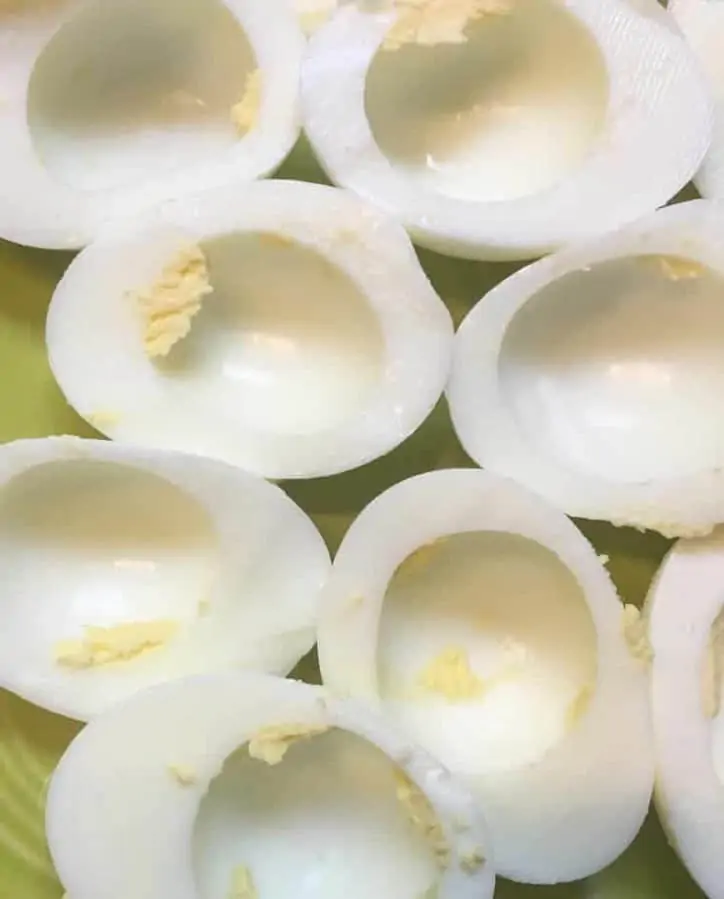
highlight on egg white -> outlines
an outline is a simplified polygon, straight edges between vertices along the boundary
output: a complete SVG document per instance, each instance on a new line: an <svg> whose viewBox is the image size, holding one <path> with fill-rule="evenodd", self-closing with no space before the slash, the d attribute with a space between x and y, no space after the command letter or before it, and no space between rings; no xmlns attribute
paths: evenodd
<svg viewBox="0 0 724 899"><path fill-rule="evenodd" d="M222 459L269 478L294 478L326 475L360 466L391 450L419 427L440 398L449 372L453 334L450 315L423 273L405 230L354 196L333 188L287 180L235 185L169 203L110 229L74 260L55 292L48 315L47 344L51 368L70 403L94 426L117 441L196 452Z"/></svg>
<svg viewBox="0 0 724 899"><path fill-rule="evenodd" d="M196 899L201 896L227 896L231 899L262 899L266 896L297 896L301 899L421 899L491 899L495 881L484 822L473 796L434 760L389 729L381 719L360 706L328 699L319 687L264 676L236 673L188 679L148 690L94 720L75 740L58 766L48 791L46 824L50 851L63 884L73 899Z"/></svg>
<svg viewBox="0 0 724 899"><path fill-rule="evenodd" d="M43 707L76 719L86 719L149 685L193 674L241 668L286 674L315 644L319 594L329 572L329 555L314 524L279 488L220 462L180 454L142 450L99 441L68 438L17 441L0 447L0 555L4 572L0 637L0 685Z"/></svg>
<svg viewBox="0 0 724 899"><path fill-rule="evenodd" d="M46 248L78 248L92 241L105 222L177 195L222 184L232 178L249 180L271 173L289 153L299 134L299 75L305 39L289 0L191 0L181 3L154 0L46 0L26 3L13 1L0 6L0 142L4 159L0 172L0 238Z"/></svg>
<svg viewBox="0 0 724 899"><path fill-rule="evenodd" d="M571 515L652 529L670 536L692 536L710 531L724 516L724 419L721 414L724 368L720 337L724 327L724 213L715 203L699 200L661 210L618 232L574 246L522 270L496 287L470 312L458 333L448 395L454 426L468 454L482 467L522 482Z"/></svg>
<svg viewBox="0 0 724 899"><path fill-rule="evenodd" d="M650 655L636 609L622 606L609 577L590 544L564 515L512 482L475 470L444 470L403 481L372 502L350 528L335 559L322 604L318 646L324 683L333 693L379 704L387 718L472 786L488 818L498 874L534 884L582 879L609 864L631 843L647 813L654 779L648 701L647 664Z"/></svg>
<svg viewBox="0 0 724 899"><path fill-rule="evenodd" d="M303 67L302 90L305 129L331 180L376 202L403 222L418 244L452 255L481 259L528 258L550 252L584 236L603 233L647 213L669 200L698 169L711 139L712 106L696 60L665 11L653 14L649 2L582 0L391 0L381 3L343 5L328 24L315 35Z"/></svg>
<svg viewBox="0 0 724 899"><path fill-rule="evenodd" d="M663 563L645 605L650 619L650 637L654 655L652 674L652 694L657 776L656 798L660 818L675 851L709 899L724 898L724 720L721 705L724 654L722 600L724 593L724 528L718 528L706 538L679 541Z"/></svg>

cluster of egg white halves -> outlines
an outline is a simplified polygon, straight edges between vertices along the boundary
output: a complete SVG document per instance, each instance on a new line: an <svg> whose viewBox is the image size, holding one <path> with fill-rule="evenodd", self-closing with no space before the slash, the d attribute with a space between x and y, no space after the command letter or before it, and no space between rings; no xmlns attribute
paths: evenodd
<svg viewBox="0 0 724 899"><path fill-rule="evenodd" d="M661 814L685 863L711 897L724 897L717 826L724 813L718 622L724 543L715 526L724 519L724 303L724 225L714 40L724 21L704 0L679 0L668 13L652 0L299 0L116 0L11 1L0 9L0 238L38 247L79 249L49 305L47 345L51 367L69 403L109 441L49 437L0 447L0 548L5 568L0 685L45 708L89 723L62 759L48 793L47 830L52 857L71 899L188 899L227 893L234 899L293 895L299 899L485 899L497 874L535 884L584 878L612 862L633 840L648 810L657 770ZM481 470L443 470L402 482L373 501L353 523L333 563L313 522L271 480L332 476L382 457L418 429L445 393L457 437ZM666 562L644 613L621 603L601 558L566 515L623 523L687 538ZM437 252L478 260L545 258L516 272L470 310L459 330L420 266L411 240ZM285 160L302 129L334 186L262 179ZM284 679L317 641L324 688ZM695 175L704 199L657 211Z"/></svg>

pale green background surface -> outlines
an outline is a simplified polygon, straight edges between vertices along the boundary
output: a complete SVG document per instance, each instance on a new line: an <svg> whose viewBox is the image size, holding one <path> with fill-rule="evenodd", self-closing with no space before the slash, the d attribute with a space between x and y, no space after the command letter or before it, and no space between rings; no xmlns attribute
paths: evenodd
<svg viewBox="0 0 724 899"><path fill-rule="evenodd" d="M48 369L43 336L45 312L55 285L71 258L71 254L46 252L0 243L0 440L68 433L91 436L95 433L66 405ZM36 709L0 690L0 899L59 899L63 891L54 877L44 840L43 807L46 784L54 765L79 726ZM471 465L452 433L444 404L440 405L419 432L389 456L361 470L324 480L286 484L289 494L313 516L333 551L353 517L378 493L407 476L436 468ZM497 899L699 899L703 896L675 858L653 813L633 847L607 871L580 883L558 887L524 887L499 881ZM583 529L599 551L610 558L609 568L625 601L640 604L668 544L663 538L603 524L582 523ZM421 262L458 323L473 303L502 278L514 271L516 266L461 262L421 251ZM320 181L325 180L301 144L279 174L284 177ZM307 659L296 673L311 680L318 676L313 659Z"/></svg>

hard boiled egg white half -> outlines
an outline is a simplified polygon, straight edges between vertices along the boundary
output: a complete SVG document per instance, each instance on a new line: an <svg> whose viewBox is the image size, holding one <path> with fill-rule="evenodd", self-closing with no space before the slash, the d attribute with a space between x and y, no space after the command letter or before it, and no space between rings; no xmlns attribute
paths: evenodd
<svg viewBox="0 0 724 899"><path fill-rule="evenodd" d="M453 335L450 315L423 272L405 231L375 208L339 189L292 181L240 183L167 203L111 228L74 260L54 294L48 315L47 344L51 368L70 403L92 424L116 441L189 451L217 457L269 478L300 478L327 475L360 466L390 451L418 428L439 400L449 374Z"/></svg>
<svg viewBox="0 0 724 899"><path fill-rule="evenodd" d="M448 396L454 426L468 454L482 467L519 481L571 515L654 529L669 536L691 536L707 532L724 519L724 418L721 413L724 371L721 336L724 331L724 211L715 202L699 200L667 208L605 237L572 246L521 271L495 288L469 313L458 333Z"/></svg>
<svg viewBox="0 0 724 899"><path fill-rule="evenodd" d="M635 607L623 607L596 552L567 517L514 483L477 470L442 470L400 483L372 502L354 522L340 547L323 600L319 634L320 662L324 683L335 694L365 700L471 786L489 819L497 872L513 880L551 884L586 877L612 862L632 842L649 808L653 779L647 664L649 654Z"/></svg>
<svg viewBox="0 0 724 899"><path fill-rule="evenodd" d="M74 899L206 899L223 896L232 899L401 899L491 899L495 880L484 823L473 797L439 765L364 708L327 699L322 690L302 683L248 674L221 674L175 682L148 690L94 720L74 741L55 772L47 798L47 833L51 853L64 886Z"/></svg>
<svg viewBox="0 0 724 899"><path fill-rule="evenodd" d="M290 0L186 0L177 3L166 0L5 0L0 6L0 144L4 161L0 170L0 238L47 248L78 248L90 242L105 222L173 196L223 183L230 178L252 179L268 174L284 160L299 134L299 75L305 39Z"/></svg>
<svg viewBox="0 0 724 899"><path fill-rule="evenodd" d="M285 674L315 645L319 594L329 572L329 556L318 531L307 517L279 488L227 465L198 457L130 448L106 442L63 437L16 442L0 447L0 555L4 578L0 590L0 685L43 707L73 718L87 719L143 687L191 674L245 668Z"/></svg>

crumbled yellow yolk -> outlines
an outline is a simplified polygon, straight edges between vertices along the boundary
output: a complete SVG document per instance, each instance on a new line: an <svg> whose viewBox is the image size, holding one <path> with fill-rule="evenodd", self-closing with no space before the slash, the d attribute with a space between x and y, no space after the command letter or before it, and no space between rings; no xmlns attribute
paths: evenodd
<svg viewBox="0 0 724 899"><path fill-rule="evenodd" d="M445 543L447 538L443 537L420 546L404 559L397 568L395 574L407 576L419 573L426 570L435 554L435 550Z"/></svg>
<svg viewBox="0 0 724 899"><path fill-rule="evenodd" d="M112 663L130 661L148 652L162 647L175 636L179 628L179 623L171 620L158 620L143 622L131 622L109 627L86 627L84 637L79 640L62 641L55 646L55 659L59 665L76 670L98 667Z"/></svg>
<svg viewBox="0 0 724 899"><path fill-rule="evenodd" d="M205 257L200 247L193 245L182 249L164 269L160 277L149 288L136 292L133 296L142 315L144 328L143 335L144 348L149 358L166 357L172 348L190 332L192 319L200 312L203 297L214 291L210 281Z"/></svg>
<svg viewBox="0 0 724 899"><path fill-rule="evenodd" d="M107 428L112 427L118 423L120 419L119 414L111 411L102 410L91 413L86 416L88 422L97 430L102 432Z"/></svg>
<svg viewBox="0 0 724 899"><path fill-rule="evenodd" d="M653 658L653 650L648 635L648 630L646 622L642 616L641 612L636 606L628 604L623 606L622 617L622 631L630 652L634 658L649 664Z"/></svg>
<svg viewBox="0 0 724 899"><path fill-rule="evenodd" d="M594 685L587 684L580 689L571 702L566 713L566 724L570 727L577 723L586 711L589 705L594 692Z"/></svg>
<svg viewBox="0 0 724 899"><path fill-rule="evenodd" d="M721 708L722 666L724 647L724 611L715 619L711 629L708 643L704 658L702 674L702 704L705 717L714 718L718 715Z"/></svg>
<svg viewBox="0 0 724 899"><path fill-rule="evenodd" d="M256 126L261 105L262 89L262 75L260 69L255 69L247 75L242 99L231 108L231 120L240 134L246 134Z"/></svg>
<svg viewBox="0 0 724 899"><path fill-rule="evenodd" d="M429 801L422 792L403 771L397 769L395 773L396 796L413 828L424 837L433 850L440 866L445 867L449 864L450 850L441 825Z"/></svg>
<svg viewBox="0 0 724 899"><path fill-rule="evenodd" d="M290 723L263 728L254 735L249 742L248 750L251 757L273 766L282 762L291 745L299 740L321 735L329 730L329 726Z"/></svg>
<svg viewBox="0 0 724 899"><path fill-rule="evenodd" d="M452 702L469 700L481 696L485 690L485 685L471 668L466 650L461 647L449 647L444 650L425 667L418 677L418 683L427 692L440 694Z"/></svg>
<svg viewBox="0 0 724 899"><path fill-rule="evenodd" d="M177 764L172 764L168 766L168 770L173 779L181 786L188 787L195 785L197 782L197 775L194 769L188 766Z"/></svg>
<svg viewBox="0 0 724 899"><path fill-rule="evenodd" d="M258 899L258 894L251 871L248 867L243 865L235 868L232 874L232 879L228 899Z"/></svg>
<svg viewBox="0 0 724 899"><path fill-rule="evenodd" d="M686 280L694 280L700 278L705 271L705 266L696 261L682 257L666 255L661 255L656 258L661 271L668 280L675 282Z"/></svg>
<svg viewBox="0 0 724 899"><path fill-rule="evenodd" d="M395 6L400 10L397 21L388 32L383 43L383 50L394 51L406 45L413 44L428 46L465 43L467 39L466 30L471 22L489 15L503 15L511 12L513 0L396 0Z"/></svg>
<svg viewBox="0 0 724 899"><path fill-rule="evenodd" d="M472 874L485 864L486 859L481 850L477 849L461 855L460 862L462 868L467 874Z"/></svg>

